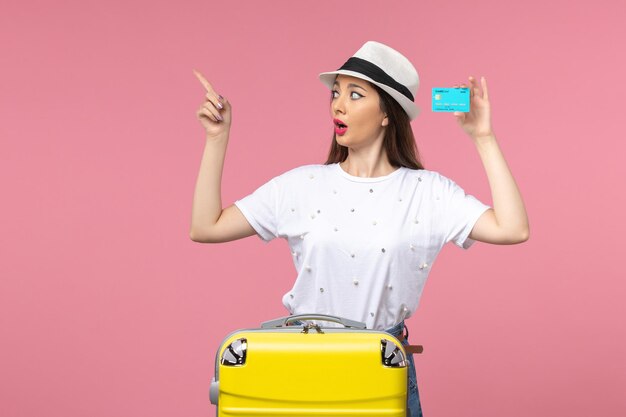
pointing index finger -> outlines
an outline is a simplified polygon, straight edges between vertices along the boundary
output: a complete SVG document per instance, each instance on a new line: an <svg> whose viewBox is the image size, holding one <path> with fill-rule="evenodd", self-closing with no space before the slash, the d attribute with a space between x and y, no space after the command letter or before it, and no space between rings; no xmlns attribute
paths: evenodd
<svg viewBox="0 0 626 417"><path fill-rule="evenodd" d="M208 92L212 92L213 91L213 87L212 86L199 72L194 69L193 71L196 76Z"/></svg>

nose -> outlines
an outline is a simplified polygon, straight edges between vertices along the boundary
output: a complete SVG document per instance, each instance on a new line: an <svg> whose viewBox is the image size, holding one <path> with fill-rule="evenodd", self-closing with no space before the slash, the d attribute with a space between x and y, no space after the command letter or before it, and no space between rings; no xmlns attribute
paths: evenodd
<svg viewBox="0 0 626 417"><path fill-rule="evenodd" d="M345 115L345 104L344 100L343 95L339 94L337 98L336 96L331 102L331 106L333 114L344 113Z"/></svg>

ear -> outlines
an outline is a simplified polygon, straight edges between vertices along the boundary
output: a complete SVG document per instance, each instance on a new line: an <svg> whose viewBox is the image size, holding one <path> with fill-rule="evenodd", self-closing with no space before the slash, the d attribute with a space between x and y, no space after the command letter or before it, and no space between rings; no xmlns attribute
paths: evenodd
<svg viewBox="0 0 626 417"><path fill-rule="evenodd" d="M387 126L389 124L389 120L387 116L385 116L385 118L383 120L381 125L383 126Z"/></svg>

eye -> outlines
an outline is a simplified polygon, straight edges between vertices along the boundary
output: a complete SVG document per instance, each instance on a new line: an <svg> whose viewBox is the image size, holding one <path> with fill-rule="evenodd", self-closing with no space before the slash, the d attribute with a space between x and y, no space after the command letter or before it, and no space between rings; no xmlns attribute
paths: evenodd
<svg viewBox="0 0 626 417"><path fill-rule="evenodd" d="M356 92L351 92L351 98L356 99L358 99L364 96ZM335 94L339 94L338 91L334 90L332 90L331 93L331 99L337 98ZM355 94L356 96L356 97L354 96Z"/></svg>

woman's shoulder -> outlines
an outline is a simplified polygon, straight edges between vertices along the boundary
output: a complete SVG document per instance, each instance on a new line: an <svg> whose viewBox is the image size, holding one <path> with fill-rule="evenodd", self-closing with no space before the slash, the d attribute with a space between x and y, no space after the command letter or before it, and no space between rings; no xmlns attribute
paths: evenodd
<svg viewBox="0 0 626 417"><path fill-rule="evenodd" d="M435 180L445 178L447 178L440 173L441 172L426 169L422 168L423 169L416 169L405 167L403 167L407 175L414 175L423 180L427 179L431 180Z"/></svg>
<svg viewBox="0 0 626 417"><path fill-rule="evenodd" d="M429 185L433 187L446 187L455 186L456 182L442 173L438 171L431 170L425 169L413 169L404 167L407 176L413 176L417 177L418 181Z"/></svg>
<svg viewBox="0 0 626 417"><path fill-rule="evenodd" d="M304 178L327 172L333 169L335 164L326 165L324 164L309 164L303 165L287 170L278 177L289 178Z"/></svg>
<svg viewBox="0 0 626 417"><path fill-rule="evenodd" d="M299 183L302 181L318 178L334 169L336 164L324 165L326 164L306 164L308 165L303 165L292 168L275 177L275 180L284 183Z"/></svg>

